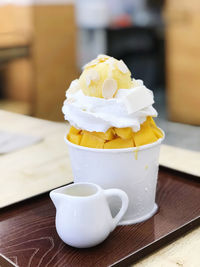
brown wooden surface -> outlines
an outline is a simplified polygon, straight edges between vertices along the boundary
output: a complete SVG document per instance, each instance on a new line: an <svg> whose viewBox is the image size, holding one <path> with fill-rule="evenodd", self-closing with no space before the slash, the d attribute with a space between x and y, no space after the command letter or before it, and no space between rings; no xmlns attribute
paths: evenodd
<svg viewBox="0 0 200 267"><path fill-rule="evenodd" d="M65 97L65 92L72 80L78 77L76 66L76 26L75 21L74 6L66 4L67 5L38 5L34 6L34 32L35 30L33 48L32 52L35 72L35 105L34 109L35 109L34 115L37 117L52 120L60 120L65 121L61 110Z"/></svg>
<svg viewBox="0 0 200 267"><path fill-rule="evenodd" d="M200 77L199 73L200 69L200 0L183 0L180 5L179 1L170 0L166 0L166 7L165 11L166 23L166 71L167 93L168 114L171 120L186 123L200 125L200 114L199 110L200 104L200 92L199 87L200 81Z"/></svg>
<svg viewBox="0 0 200 267"><path fill-rule="evenodd" d="M0 156L0 168L1 172L0 179L0 208L43 193L73 181L67 146L64 141L64 137L70 126L62 123L47 121L27 116L25 116L0 110L0 130L10 133L35 136L41 140L41 142L26 147L26 148L15 151L15 153L8 153Z"/></svg>
<svg viewBox="0 0 200 267"><path fill-rule="evenodd" d="M155 216L145 222L136 225L128 226L120 226L112 233L108 239L98 246L90 249L75 249L64 244L59 238L56 232L54 224L55 209L47 194L23 202L9 207L2 210L0 217L1 222L0 233L0 252L17 264L21 267L34 266L105 266L115 263L125 257L129 257L117 265L125 266L141 258L147 254L199 224L200 206L200 184L196 181L191 176L161 168L159 174L157 197L157 202L159 206L159 211Z"/></svg>
<svg viewBox="0 0 200 267"><path fill-rule="evenodd" d="M28 57L24 57L22 58L14 59L7 64L5 68L5 72L4 79L5 83L4 88L4 98L16 101L20 101L31 104L32 106L33 92L33 85L32 87L33 81L33 75L32 62L30 58Z"/></svg>
<svg viewBox="0 0 200 267"><path fill-rule="evenodd" d="M29 6L15 5L9 4L7 5L0 6L0 48L23 46L31 44L33 36L32 8L33 7Z"/></svg>
<svg viewBox="0 0 200 267"><path fill-rule="evenodd" d="M4 256L0 254L0 267L16 267L16 265L7 258Z"/></svg>

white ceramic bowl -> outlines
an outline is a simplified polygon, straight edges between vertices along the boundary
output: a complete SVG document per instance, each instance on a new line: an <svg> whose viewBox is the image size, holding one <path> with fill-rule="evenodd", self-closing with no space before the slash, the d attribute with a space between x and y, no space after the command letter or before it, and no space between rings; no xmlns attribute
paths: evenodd
<svg viewBox="0 0 200 267"><path fill-rule="evenodd" d="M147 219L154 215L157 210L157 205L155 202L156 189L158 173L158 165L160 146L164 138L164 131L163 133L163 138L161 138L157 141L153 143L138 147L119 149L101 149L89 148L73 144L65 138L65 140L68 145L73 174L74 178L74 182L89 182L99 184L103 189L118 188L126 192L129 198L129 206L120 224L122 225L138 223ZM114 198L109 200L112 204L113 209L112 214L114 217L121 204L118 200Z"/></svg>

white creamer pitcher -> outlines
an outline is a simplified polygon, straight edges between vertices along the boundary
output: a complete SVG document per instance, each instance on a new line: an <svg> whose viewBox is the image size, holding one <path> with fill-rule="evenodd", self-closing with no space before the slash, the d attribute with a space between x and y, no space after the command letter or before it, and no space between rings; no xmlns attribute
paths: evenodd
<svg viewBox="0 0 200 267"><path fill-rule="evenodd" d="M98 185L90 183L76 183L56 189L50 192L50 196L56 208L56 230L61 239L66 243L74 247L83 248L95 246L105 240L112 230L113 231L127 210L128 204L128 198L125 192L119 189L112 189L104 190ZM113 219L107 199L114 196L120 198L122 203L121 208L116 216Z"/></svg>

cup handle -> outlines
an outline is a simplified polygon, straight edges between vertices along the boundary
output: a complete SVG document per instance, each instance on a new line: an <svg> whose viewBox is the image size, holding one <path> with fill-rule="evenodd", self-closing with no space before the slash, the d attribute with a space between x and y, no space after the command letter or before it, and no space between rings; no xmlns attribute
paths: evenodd
<svg viewBox="0 0 200 267"><path fill-rule="evenodd" d="M113 196L117 196L121 199L122 203L122 204L121 208L117 214L113 219L111 231L113 231L125 213L128 207L129 200L127 194L123 191L119 189L106 189L108 190L104 190L104 192L107 198L108 197Z"/></svg>

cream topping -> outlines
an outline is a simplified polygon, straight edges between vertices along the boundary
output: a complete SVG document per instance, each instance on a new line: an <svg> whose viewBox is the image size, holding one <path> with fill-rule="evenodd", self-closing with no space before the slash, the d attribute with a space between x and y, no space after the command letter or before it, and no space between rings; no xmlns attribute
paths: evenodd
<svg viewBox="0 0 200 267"><path fill-rule="evenodd" d="M62 110L65 116L65 119L69 121L71 125L75 127L83 130L101 132L105 132L111 127L119 127L117 128L131 127L135 133L140 130L140 125L145 121L147 116L157 116L157 112L152 105L154 103L153 99L153 95L152 91L146 88L141 80L135 80L135 87L130 89L119 89L117 93L114 98L105 99L103 98L92 97L84 95L81 89L74 90L75 85L79 86L78 85L78 81L74 80L66 93L67 98L65 101ZM70 88L73 87L73 90Z"/></svg>

